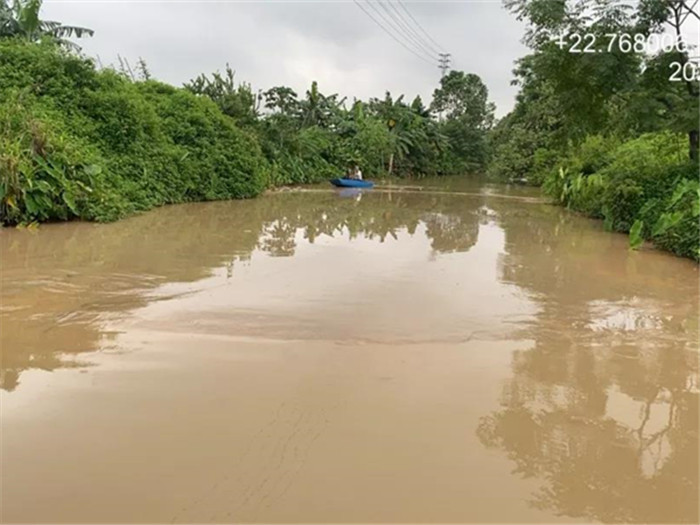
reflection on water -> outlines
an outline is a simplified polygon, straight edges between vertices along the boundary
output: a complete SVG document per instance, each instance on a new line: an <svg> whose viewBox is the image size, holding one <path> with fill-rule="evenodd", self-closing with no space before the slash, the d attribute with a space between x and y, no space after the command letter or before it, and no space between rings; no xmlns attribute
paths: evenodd
<svg viewBox="0 0 700 525"><path fill-rule="evenodd" d="M113 224L103 225L75 223L42 226L39 231L4 230L0 236L1 272L3 299L0 312L2 325L0 339L3 355L0 371L0 388L10 391L18 387L21 371L32 368L47 370L75 365L77 355L107 346L112 335L103 331L103 324L157 299L152 293L162 283L196 281L209 275L214 268L226 266L229 274L256 251L275 257L293 256L299 242L313 243L321 236L347 235L350 240L362 238L382 243L388 238L397 239L401 231L413 236L421 223L435 253L468 251L477 241L479 217L474 208L464 206L463 202L445 195L429 197L391 192L374 192L362 201L338 198L333 192L281 192L273 196L252 201L207 203L168 207Z"/></svg>
<svg viewBox="0 0 700 525"><path fill-rule="evenodd" d="M262 266L259 259L308 265L283 277L261 273L252 283L236 282L236 300L222 292L207 297L208 314L192 321L209 335L245 329L248 336L390 344L397 347L429 341L459 347L497 341L517 342L520 349L491 364L505 378L498 403L479 402L470 433L482 455L485 447L501 452L512 463L512 475L538 482L528 504L551 515L605 522L698 522L698 270L692 263L656 251L628 252L625 237L602 232L600 225L538 201L528 190L473 186L450 179L402 191L342 192L322 191L278 192L256 200L172 206L110 225L79 224L45 225L37 231L0 231L2 302L0 306L0 387L12 397L22 390L23 372L89 365L83 358L90 352L118 347L120 325L136 310L167 303L184 291L172 283L189 283L200 291L211 276L232 280L245 265ZM191 330L191 310L169 313L168 330ZM368 247L394 243L382 274ZM301 297L298 290L334 283L333 273L343 274L342 286ZM366 305L346 298L352 285L364 289ZM472 383L482 371L466 367L463 382ZM284 287L290 274L296 279L276 295L266 288ZM325 333L319 333L319 310L324 312ZM309 254L308 246L330 248ZM352 322L362 322L362 338ZM261 321L254 321L262 310L269 314Z"/></svg>
<svg viewBox="0 0 700 525"><path fill-rule="evenodd" d="M503 450L514 463L514 474L541 479L543 484L530 503L563 516L577 516L601 522L698 523L698 296L696 267L679 276L672 261L656 253L633 256L602 249L594 232L575 231L567 221L525 219L513 210L499 213L499 221L506 233L506 247L501 266L501 278L522 288L540 306L539 313L523 327L519 336L533 341L529 349L513 353L511 379L504 383L500 409L482 418L476 431L484 446ZM552 216L553 210L539 210L545 216Z"/></svg>

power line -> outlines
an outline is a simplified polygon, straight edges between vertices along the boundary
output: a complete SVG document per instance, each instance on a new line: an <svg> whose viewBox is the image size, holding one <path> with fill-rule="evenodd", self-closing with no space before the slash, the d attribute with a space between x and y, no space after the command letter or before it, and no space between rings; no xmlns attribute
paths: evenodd
<svg viewBox="0 0 700 525"><path fill-rule="evenodd" d="M407 50L423 61L432 65L436 63L425 58L421 55L416 52L399 39L392 33L368 11L364 7L358 0L353 0L356 5L376 24L394 40Z"/></svg>
<svg viewBox="0 0 700 525"><path fill-rule="evenodd" d="M440 51L416 30L409 19L397 8L396 3L389 0L387 0L387 3L398 16L403 25L419 43L433 55L439 55Z"/></svg>
<svg viewBox="0 0 700 525"><path fill-rule="evenodd" d="M395 22L391 17L387 18L387 15L380 10L377 6L377 4L390 15L392 14L387 11L387 7L380 2L373 2L368 0L364 4L369 8L387 24L399 38L411 47L415 51L420 54L422 53L425 57L433 61L436 61L437 57L431 53L427 52L409 38L408 38L403 30L395 24Z"/></svg>
<svg viewBox="0 0 700 525"><path fill-rule="evenodd" d="M434 53L425 47L420 40L416 39L404 25L388 7L382 0L377 0L375 3L379 5L390 19L391 21L387 20L392 26L404 39L412 44L414 48L425 54L433 59L436 58ZM373 2L369 2L367 3L374 4ZM385 21L386 17L384 17Z"/></svg>
<svg viewBox="0 0 700 525"><path fill-rule="evenodd" d="M403 0L397 0L397 2L426 37L441 50L444 51L444 49L439 43L435 41L423 27L414 17L410 12L402 1Z"/></svg>
<svg viewBox="0 0 700 525"><path fill-rule="evenodd" d="M405 40L413 44L414 48L425 54L434 60L437 58L437 53L434 52L427 47L420 38L416 38L411 32L411 28L406 25L403 20L398 18L387 6L385 2L378 0L376 3L381 7L395 25L391 25Z"/></svg>

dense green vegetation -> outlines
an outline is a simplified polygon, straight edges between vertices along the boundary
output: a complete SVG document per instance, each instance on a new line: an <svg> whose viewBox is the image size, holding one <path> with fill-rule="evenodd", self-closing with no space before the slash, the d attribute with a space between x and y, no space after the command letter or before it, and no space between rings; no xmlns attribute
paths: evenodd
<svg viewBox="0 0 700 525"><path fill-rule="evenodd" d="M444 78L429 108L418 97L409 103L386 92L385 98L349 103L335 95L323 95L315 81L301 98L290 87L278 86L256 95L248 84L237 84L229 67L224 74L202 75L179 89L153 80L144 63L140 63L136 74L127 64L119 69L98 69L64 38L92 33L88 30L39 20L40 0L0 1L0 223L25 224L39 221L72 219L110 220L166 203L252 197L272 185L315 182L341 175L352 165L359 164L367 176L459 174L481 170L486 162L486 135L494 116L485 86L478 76L454 71Z"/></svg>
<svg viewBox="0 0 700 525"><path fill-rule="evenodd" d="M15 40L0 41L0 85L4 86L0 106L0 181L0 213L4 224L78 217L96 220L110 220L161 204L192 200L238 198L256 195L265 187L269 168L255 137L236 126L233 120L225 116L211 100L153 81L135 83L112 71L96 71L91 62L60 50L52 43L33 44Z"/></svg>
<svg viewBox="0 0 700 525"><path fill-rule="evenodd" d="M165 203L251 197L274 185L316 182L338 176L357 163L368 177L464 174L485 171L494 179L539 185L558 203L602 220L608 229L629 233L633 249L648 240L674 253L700 260L700 190L698 180L698 81L694 80L669 81L671 63L688 64L687 49L665 49L654 53L610 43L610 34L647 38L668 29L678 36L688 18L700 16L678 0L642 0L634 8L622 1L505 0L505 6L530 25L525 40L532 52L518 61L514 74L520 90L514 110L494 125L494 108L480 77L454 70L444 77L427 106L418 96L410 103L387 92L383 98L351 101L323 93L315 81L301 97L286 85L255 93L249 84L237 83L229 66L223 74L201 75L180 89L153 80L142 61L135 75L130 66L98 70L67 38L91 35L91 30L40 20L41 0L0 1L0 222L7 225L66 219L111 220ZM571 53L571 34L595 36L600 53Z"/></svg>
<svg viewBox="0 0 700 525"><path fill-rule="evenodd" d="M271 166L271 184L315 182L343 174L349 165L359 164L366 174L374 177L386 175L417 176L470 173L483 169L486 159L486 133L492 123L494 107L489 101L486 87L478 76L455 71L446 76L435 91L432 103L428 108L418 96L410 103L405 102L403 95L395 98L388 92L381 98L373 98L366 102L357 100L351 103L334 95L324 95L314 81L302 98L288 86L276 86L256 96L247 84L235 84L233 71L227 67L226 74L203 75L184 86L193 93L207 96L216 102L224 113L234 119L242 127L255 133ZM440 122L436 117L439 113L445 116Z"/></svg>
<svg viewBox="0 0 700 525"><path fill-rule="evenodd" d="M615 0L597 2L534 0L506 0L505 5L530 26L525 40L533 52L519 61L515 73L520 90L514 110L494 126L490 134L491 157L488 170L492 178L542 185L546 193L566 207L604 220L606 228L629 233L631 246L636 249L646 240L679 255L700 260L700 186L698 180L699 83L691 78L670 81L672 63L688 64L688 51L682 48L652 49L650 54L633 42L649 39L665 31L676 39L681 36L683 24L698 18L697 13L678 0L642 0L633 8L629 3ZM594 35L596 53L571 53L572 35ZM611 34L620 35L623 41L611 42ZM587 45L594 38L585 36Z"/></svg>

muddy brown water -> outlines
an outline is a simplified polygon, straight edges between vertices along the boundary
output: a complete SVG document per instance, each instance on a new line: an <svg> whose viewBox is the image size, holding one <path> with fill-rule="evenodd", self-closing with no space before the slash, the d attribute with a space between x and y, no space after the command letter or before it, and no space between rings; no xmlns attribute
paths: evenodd
<svg viewBox="0 0 700 525"><path fill-rule="evenodd" d="M237 522L420 522L427 523L698 522L698 266L650 248L630 253L625 236L603 232L601 224L546 204L532 191L449 180L412 183L412 187L340 193L322 187L273 193L255 200L170 206L106 226L80 223L45 225L35 231L5 229L0 232L1 305L2 522L176 523Z"/></svg>

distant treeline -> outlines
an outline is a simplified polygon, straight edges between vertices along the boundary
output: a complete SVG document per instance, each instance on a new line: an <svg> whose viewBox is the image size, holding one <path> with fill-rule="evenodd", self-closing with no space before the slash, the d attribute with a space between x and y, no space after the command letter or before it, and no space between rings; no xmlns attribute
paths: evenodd
<svg viewBox="0 0 700 525"><path fill-rule="evenodd" d="M402 96L350 101L322 93L316 82L301 96L285 85L255 93L247 83L236 83L232 69L198 77L180 89L154 80L142 60L133 70L126 62L115 68L97 68L93 61L82 56L65 36L80 36L88 30L38 20L39 0L26 0L9 5L7 0L0 0L0 221L5 225L77 218L89 220L108 221L163 204L190 201L253 197L272 185L311 183L343 175L350 166L359 165L367 177L414 176L472 173L484 170L487 159L487 132L493 122L494 105L488 102L488 91L478 76L455 71L444 77L428 107L418 96L409 104Z"/></svg>
<svg viewBox="0 0 700 525"><path fill-rule="evenodd" d="M627 1L584 2L537 0L505 0L504 4L529 26L525 39L532 52L517 62L515 77L520 89L515 108L489 131L490 158L488 172L492 178L541 185L550 197L572 209L603 220L608 229L630 233L630 245L636 249L645 239L679 255L700 260L699 107L699 70L691 63L682 38L684 24L698 23L699 15L689 4L675 0L642 0L633 6Z"/></svg>

